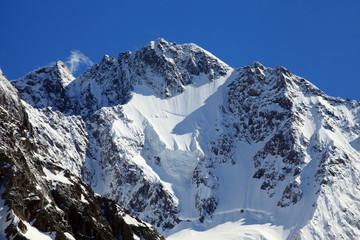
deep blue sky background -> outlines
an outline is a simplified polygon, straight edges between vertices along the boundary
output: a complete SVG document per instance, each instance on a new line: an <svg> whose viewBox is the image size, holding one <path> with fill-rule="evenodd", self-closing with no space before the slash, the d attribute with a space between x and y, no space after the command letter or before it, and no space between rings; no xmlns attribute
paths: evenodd
<svg viewBox="0 0 360 240"><path fill-rule="evenodd" d="M257 60L267 67L285 66L293 73L309 80L329 95L360 100L360 0L329 1L249 0L219 1L173 0L137 1L104 0L100 1L82 0L38 0L34 1L0 0L0 66L8 79L16 79L37 68L59 60L67 61L71 50L79 50L95 62L99 62L105 54L118 56L121 51L136 51L152 40L162 37L169 41L180 43L192 42L202 47L233 67L248 65Z"/></svg>

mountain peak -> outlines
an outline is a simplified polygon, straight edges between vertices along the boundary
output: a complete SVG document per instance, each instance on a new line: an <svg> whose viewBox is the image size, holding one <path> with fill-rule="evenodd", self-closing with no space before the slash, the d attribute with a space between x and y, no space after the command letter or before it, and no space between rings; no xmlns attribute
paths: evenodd
<svg viewBox="0 0 360 240"><path fill-rule="evenodd" d="M198 54L202 53L210 58L215 59L220 63L227 66L227 64L226 64L209 52L205 50L199 46L193 43L187 43L179 44L175 42L169 42L167 41L163 38L159 38L155 40L144 46L142 49L148 49L155 50L158 55L164 55L168 58L176 59L177 58L189 58L193 57L194 54Z"/></svg>
<svg viewBox="0 0 360 240"><path fill-rule="evenodd" d="M67 66L63 61L59 60L55 63L55 67L56 66L59 68L67 68Z"/></svg>
<svg viewBox="0 0 360 240"><path fill-rule="evenodd" d="M114 56L110 56L106 54L102 59L99 65L106 64L110 62L116 62L116 58Z"/></svg>
<svg viewBox="0 0 360 240"><path fill-rule="evenodd" d="M71 72L66 64L60 60L54 65L53 69L58 72L59 76L59 78L63 86L65 87L72 82L75 78Z"/></svg>
<svg viewBox="0 0 360 240"><path fill-rule="evenodd" d="M160 38L155 39L157 40L152 41L150 42L165 44L169 44L169 42L165 40L165 39L160 37Z"/></svg>
<svg viewBox="0 0 360 240"><path fill-rule="evenodd" d="M69 105L71 105L65 92L65 88L75 79L66 64L62 61L58 61L54 66L48 66L40 68L29 73L25 76L21 78L12 81L12 83L18 90L20 94L22 99L34 107L39 108L45 108L49 106L54 107L58 110L63 110Z"/></svg>
<svg viewBox="0 0 360 240"><path fill-rule="evenodd" d="M131 53L122 55L127 60L119 59L120 64L126 61L129 63L130 58L133 61L132 65L141 66L142 70L137 69L136 71L147 75L148 72L151 72L164 80L164 84L162 84L160 95L167 97L169 97L183 91L185 86L194 83L195 79L205 75L211 82L223 76L232 68L208 52L194 44L180 44L168 42L161 37L145 46L130 57ZM148 85L153 85L151 81L146 81Z"/></svg>
<svg viewBox="0 0 360 240"><path fill-rule="evenodd" d="M251 64L250 65L251 68L258 68L262 70L266 69L265 68L260 62L256 61Z"/></svg>

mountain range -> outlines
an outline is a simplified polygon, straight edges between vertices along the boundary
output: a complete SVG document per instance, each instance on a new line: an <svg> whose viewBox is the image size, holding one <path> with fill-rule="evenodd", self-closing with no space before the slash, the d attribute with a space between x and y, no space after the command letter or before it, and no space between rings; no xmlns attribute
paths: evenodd
<svg viewBox="0 0 360 240"><path fill-rule="evenodd" d="M315 239L360 239L360 103L354 100L345 100L328 96L308 81L290 73L285 67L268 68L257 62L241 68L232 68L205 50L194 44L177 44L158 38L136 52L121 52L117 58L106 55L99 64L94 65L75 79L64 62L59 61L53 66L42 67L21 78L9 81L0 70L0 112L1 116L0 177L0 238L9 239L162 239Z"/></svg>

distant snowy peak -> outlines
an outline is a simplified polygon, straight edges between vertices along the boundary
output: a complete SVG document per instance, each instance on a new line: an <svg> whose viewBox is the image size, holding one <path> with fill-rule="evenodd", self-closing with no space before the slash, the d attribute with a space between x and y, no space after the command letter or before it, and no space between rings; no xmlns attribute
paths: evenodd
<svg viewBox="0 0 360 240"><path fill-rule="evenodd" d="M61 111L65 111L71 107L68 97L66 93L65 88L75 79L64 62L59 61L53 66L49 66L40 68L30 73L23 77L16 80L12 81L12 83L18 90L23 100L30 104L34 107L39 108L45 108L49 106Z"/></svg>

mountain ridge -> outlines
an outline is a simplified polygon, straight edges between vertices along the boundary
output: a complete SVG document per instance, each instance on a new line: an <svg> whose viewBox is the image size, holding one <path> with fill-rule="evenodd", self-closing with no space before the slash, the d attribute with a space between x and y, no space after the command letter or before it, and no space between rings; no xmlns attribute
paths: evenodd
<svg viewBox="0 0 360 240"><path fill-rule="evenodd" d="M44 145L55 162L83 179L98 193L116 201L137 216L149 222L170 239L188 233L190 229L211 231L216 225L223 226L226 221L238 222L239 236L258 224L269 231L275 231L278 237L284 239L307 239L312 237L320 239L333 239L338 236L355 238L360 235L359 222L348 210L360 207L356 190L359 186L356 176L359 172L358 158L360 154L359 102L330 97L306 80L291 74L285 67L267 68L257 62L241 68L233 69L211 54L194 44L176 44L159 39L150 43L135 53L128 52L120 53L118 59L106 55L100 63L93 66L75 79L68 74L58 74L59 80L50 71L38 70L12 82L17 88L23 101L36 138ZM268 237L256 227L254 238ZM355 186L341 195L338 190L347 185ZM55 87L46 88L46 82L52 79L57 81ZM66 73L66 67L60 61L54 68L60 68ZM38 95L47 99L39 102L35 99ZM331 212L337 213L336 217L329 218ZM277 226L273 228L266 224Z"/></svg>

